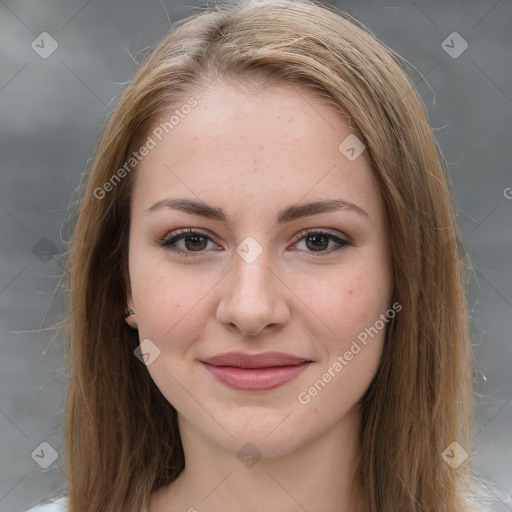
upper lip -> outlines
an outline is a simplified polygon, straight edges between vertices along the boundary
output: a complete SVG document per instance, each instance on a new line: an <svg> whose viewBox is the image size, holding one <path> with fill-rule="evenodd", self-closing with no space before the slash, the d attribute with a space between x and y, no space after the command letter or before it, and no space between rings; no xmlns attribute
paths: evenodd
<svg viewBox="0 0 512 512"><path fill-rule="evenodd" d="M227 366L243 368L263 368L289 366L300 364L306 362L310 362L310 360L285 353L279 352L266 352L258 354L252 354L240 352L226 352L211 357L202 361L205 363L216 366Z"/></svg>

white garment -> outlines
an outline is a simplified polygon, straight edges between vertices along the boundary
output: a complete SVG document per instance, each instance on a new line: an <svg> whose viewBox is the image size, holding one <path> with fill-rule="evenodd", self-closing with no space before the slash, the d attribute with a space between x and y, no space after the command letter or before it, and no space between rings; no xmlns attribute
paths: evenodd
<svg viewBox="0 0 512 512"><path fill-rule="evenodd" d="M62 497L54 500L49 503L36 505L36 506L28 510L27 512L67 512L68 508L67 507L68 504L66 495Z"/></svg>
<svg viewBox="0 0 512 512"><path fill-rule="evenodd" d="M34 507L27 511L28 512L67 512L67 497L64 496L49 503L45 504L41 504Z"/></svg>
<svg viewBox="0 0 512 512"><path fill-rule="evenodd" d="M504 504L512 509L512 497L507 493L499 488L491 482L486 482L485 486L483 482L479 482L475 489L466 496L468 496L471 509L467 512L493 512L500 503ZM50 502L51 503L37 505L26 512L67 512L67 497L63 496ZM483 490L485 494L480 494Z"/></svg>

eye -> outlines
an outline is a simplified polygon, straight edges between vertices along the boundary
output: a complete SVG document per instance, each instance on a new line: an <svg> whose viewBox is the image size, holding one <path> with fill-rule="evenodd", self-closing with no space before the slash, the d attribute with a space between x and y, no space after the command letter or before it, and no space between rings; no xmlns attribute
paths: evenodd
<svg viewBox="0 0 512 512"><path fill-rule="evenodd" d="M157 241L157 245L173 252L186 257L193 257L198 256L206 250L209 243L216 245L211 237L205 232L192 228L188 228L175 231L161 240ZM320 256L324 256L351 244L350 242L328 232L320 230L307 230L301 232L297 235L295 245L299 242L304 242L306 247L305 251L316 257ZM334 243L334 247L330 244Z"/></svg>
<svg viewBox="0 0 512 512"><path fill-rule="evenodd" d="M350 242L328 232L320 230L307 230L297 234L298 242L304 242L307 251L316 257L321 257L344 248L346 246L352 245ZM334 242L334 247L329 245Z"/></svg>
<svg viewBox="0 0 512 512"><path fill-rule="evenodd" d="M193 253L201 253L208 246L208 242L213 242L212 238L204 232L191 228L179 229L163 239L158 241L158 245L178 254L188 257L194 257L198 255Z"/></svg>

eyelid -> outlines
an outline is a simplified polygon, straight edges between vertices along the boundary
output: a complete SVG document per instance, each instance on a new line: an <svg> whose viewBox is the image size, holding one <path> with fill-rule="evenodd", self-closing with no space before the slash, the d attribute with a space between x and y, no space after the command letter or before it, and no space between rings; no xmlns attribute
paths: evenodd
<svg viewBox="0 0 512 512"><path fill-rule="evenodd" d="M307 228L297 233L294 237L295 242L309 235L322 234L328 235L334 238L341 240L347 244L352 243L351 239L346 235L342 233L340 234L339 232L333 233L330 230L321 228Z"/></svg>
<svg viewBox="0 0 512 512"><path fill-rule="evenodd" d="M185 238L187 234L190 236L195 234L199 234L211 239L213 241L215 241L215 237L210 233L200 228L180 228L167 233L164 237L160 239L160 242L164 244L169 241L179 236L181 236Z"/></svg>
<svg viewBox="0 0 512 512"><path fill-rule="evenodd" d="M192 234L200 234L209 238L216 243L216 237L207 231L200 228L179 228L181 229L174 230L166 234L160 241L164 243L180 235ZM299 240L308 235L315 234L324 234L340 238L340 235L331 232L322 228L307 228L294 235L294 243ZM351 243L351 238L344 234L340 234L344 242Z"/></svg>

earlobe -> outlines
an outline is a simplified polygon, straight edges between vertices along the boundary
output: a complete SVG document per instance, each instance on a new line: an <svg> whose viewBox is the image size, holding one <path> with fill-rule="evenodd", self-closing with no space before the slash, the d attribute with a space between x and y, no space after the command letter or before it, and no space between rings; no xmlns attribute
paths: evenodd
<svg viewBox="0 0 512 512"><path fill-rule="evenodd" d="M137 321L135 312L131 309L127 309L125 313L125 320L126 322L131 328L136 329L138 328L138 323Z"/></svg>
<svg viewBox="0 0 512 512"><path fill-rule="evenodd" d="M134 329L138 329L138 323L134 308L135 308L133 300L131 294L131 287L128 283L126 293L127 305L127 309L125 310L124 317L126 322L130 327Z"/></svg>

